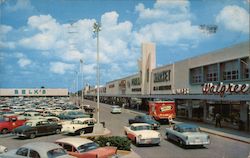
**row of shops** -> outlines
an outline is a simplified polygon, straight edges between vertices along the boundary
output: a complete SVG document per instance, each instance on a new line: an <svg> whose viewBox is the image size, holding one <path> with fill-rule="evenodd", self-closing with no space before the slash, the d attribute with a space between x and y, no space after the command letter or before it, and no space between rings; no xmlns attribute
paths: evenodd
<svg viewBox="0 0 250 158"><path fill-rule="evenodd" d="M250 131L250 48L249 41L237 44L236 44L236 45L199 56L180 61L160 67L156 67L155 48L154 44L142 44L142 55L141 59L138 63L139 67L139 72L130 76L111 81L104 86L100 88L100 96L105 100L112 100L108 102L116 102L117 98L122 98L119 100L124 100L129 107L147 111L148 108L147 101L153 98L159 98L175 100L176 106L176 113L178 118L182 118L214 124L215 122L215 114L220 113L222 117L222 126L241 130ZM89 87L85 91L85 95L90 96L96 96L96 89ZM138 98L142 100L140 104L133 105L132 98Z"/></svg>

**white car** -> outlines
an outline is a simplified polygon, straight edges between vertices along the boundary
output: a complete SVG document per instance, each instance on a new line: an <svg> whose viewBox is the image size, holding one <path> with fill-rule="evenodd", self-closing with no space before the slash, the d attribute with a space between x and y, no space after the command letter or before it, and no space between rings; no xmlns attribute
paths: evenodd
<svg viewBox="0 0 250 158"><path fill-rule="evenodd" d="M18 115L18 119L23 119L30 120L41 119L44 117L42 116L41 115L39 112L25 112L25 113Z"/></svg>
<svg viewBox="0 0 250 158"><path fill-rule="evenodd" d="M167 139L175 141L181 146L185 147L189 145L189 146L193 145L197 146L201 146L210 144L210 138L208 134L201 132L198 126L184 123L180 123L173 126L173 128L166 128L166 135Z"/></svg>
<svg viewBox="0 0 250 158"><path fill-rule="evenodd" d="M158 132L154 130L153 130L151 125L146 123L134 123L129 126L130 127L124 126L125 134L130 139L135 142L136 145L145 144L152 144L159 145L161 140L161 134Z"/></svg>
<svg viewBox="0 0 250 158"><path fill-rule="evenodd" d="M117 105L113 105L111 108L111 112L112 114L121 113L122 112L122 108L121 107Z"/></svg>
<svg viewBox="0 0 250 158"><path fill-rule="evenodd" d="M68 123L65 122L63 125L62 129L62 133L67 134L77 134L77 135L81 134L92 133L95 122L96 124L96 119L94 118L79 118L75 119Z"/></svg>
<svg viewBox="0 0 250 158"><path fill-rule="evenodd" d="M5 153L1 154L0 153L0 158L56 158L75 158L72 156L68 155L66 151L60 146L56 144L47 142L31 142L33 143L29 143L22 146L17 149L11 150Z"/></svg>
<svg viewBox="0 0 250 158"><path fill-rule="evenodd" d="M0 154L8 151L7 147L0 145Z"/></svg>

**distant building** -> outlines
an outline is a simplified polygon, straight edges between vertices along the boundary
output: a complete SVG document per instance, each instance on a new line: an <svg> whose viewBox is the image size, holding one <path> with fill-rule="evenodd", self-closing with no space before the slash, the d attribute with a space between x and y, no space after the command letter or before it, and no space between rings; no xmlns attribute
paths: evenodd
<svg viewBox="0 0 250 158"><path fill-rule="evenodd" d="M36 96L43 97L41 96L47 97L64 96L68 96L68 89L59 89L41 88L17 88L15 89L0 89L0 97L17 97L21 96L25 97Z"/></svg>

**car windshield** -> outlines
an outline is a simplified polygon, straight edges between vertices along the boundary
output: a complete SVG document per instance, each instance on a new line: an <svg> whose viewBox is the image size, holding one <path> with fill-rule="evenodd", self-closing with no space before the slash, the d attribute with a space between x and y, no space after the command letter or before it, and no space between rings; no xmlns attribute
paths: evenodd
<svg viewBox="0 0 250 158"><path fill-rule="evenodd" d="M184 128L180 129L180 132L199 132L200 131L199 128Z"/></svg>
<svg viewBox="0 0 250 158"><path fill-rule="evenodd" d="M77 148L77 150L81 153L96 149L100 146L94 142L90 142L92 143L89 143L82 145Z"/></svg>
<svg viewBox="0 0 250 158"><path fill-rule="evenodd" d="M145 126L138 126L134 127L134 131L147 130L151 130L153 128L151 126L147 126L143 125Z"/></svg>
<svg viewBox="0 0 250 158"><path fill-rule="evenodd" d="M58 148L59 149L54 149L47 152L47 154L48 158L55 158L60 156L67 155L66 151L64 149Z"/></svg>
<svg viewBox="0 0 250 158"><path fill-rule="evenodd" d="M28 126L32 126L32 122L26 122L25 125Z"/></svg>

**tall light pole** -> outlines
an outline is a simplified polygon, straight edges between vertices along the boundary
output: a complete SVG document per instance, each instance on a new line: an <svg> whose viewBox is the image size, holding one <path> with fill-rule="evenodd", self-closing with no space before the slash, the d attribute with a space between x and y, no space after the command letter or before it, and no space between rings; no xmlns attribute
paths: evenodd
<svg viewBox="0 0 250 158"><path fill-rule="evenodd" d="M80 69L82 77L81 83L82 83L81 97L81 105L83 105L83 91L84 87L83 80L83 61L84 60L80 59L80 64L81 62Z"/></svg>
<svg viewBox="0 0 250 158"><path fill-rule="evenodd" d="M96 67L97 71L97 122L98 124L100 123L99 116L99 112L100 110L99 107L100 109L99 104L100 100L99 99L100 95L99 97L99 85L100 81L99 68L99 31L101 31L101 24L97 22L95 22L93 26L93 31L96 35L97 39L97 69Z"/></svg>
<svg viewBox="0 0 250 158"><path fill-rule="evenodd" d="M79 72L75 71L76 75L76 88L77 98L77 102L76 102L78 106L79 97L78 99L78 73Z"/></svg>

